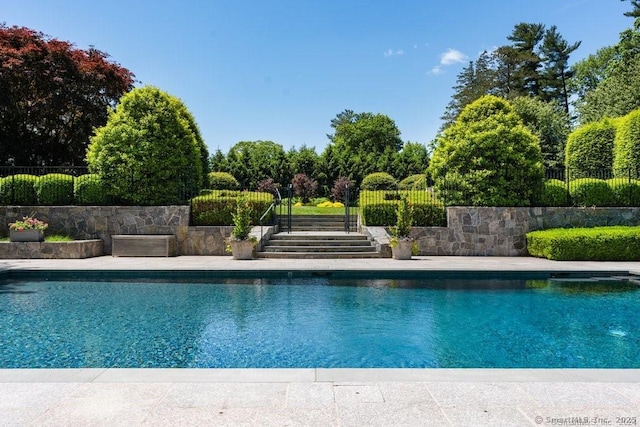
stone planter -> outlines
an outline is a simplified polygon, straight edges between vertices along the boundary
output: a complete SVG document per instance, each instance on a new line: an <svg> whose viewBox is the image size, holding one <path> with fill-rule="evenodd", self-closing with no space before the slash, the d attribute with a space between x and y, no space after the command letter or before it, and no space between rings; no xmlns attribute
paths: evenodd
<svg viewBox="0 0 640 427"><path fill-rule="evenodd" d="M44 232L40 230L34 229L30 229L21 231L15 230L10 230L10 242L40 242L44 241Z"/></svg>
<svg viewBox="0 0 640 427"><path fill-rule="evenodd" d="M240 260L247 260L253 258L254 245L254 241L250 240L230 240L229 243L231 247L233 259Z"/></svg>
<svg viewBox="0 0 640 427"><path fill-rule="evenodd" d="M410 260L412 257L412 252L413 240L405 240L401 239L396 241L395 245L391 247L392 253L392 258L399 260Z"/></svg>

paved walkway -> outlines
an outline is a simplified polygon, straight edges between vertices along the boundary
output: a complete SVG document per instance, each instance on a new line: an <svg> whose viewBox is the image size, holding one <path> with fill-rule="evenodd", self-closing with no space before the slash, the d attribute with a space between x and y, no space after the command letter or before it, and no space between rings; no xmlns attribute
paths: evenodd
<svg viewBox="0 0 640 427"><path fill-rule="evenodd" d="M640 370L412 369L243 369L103 369L19 370L0 370L0 426L27 425L105 425L320 425L356 426L367 425L488 425L637 425L640 421ZM0 260L0 269L71 270L303 270L308 271L377 270L536 271L640 272L640 263L554 262L531 258L439 257L418 257L410 262L384 259L342 260L271 260L233 261L227 257L123 258L102 257L84 260Z"/></svg>

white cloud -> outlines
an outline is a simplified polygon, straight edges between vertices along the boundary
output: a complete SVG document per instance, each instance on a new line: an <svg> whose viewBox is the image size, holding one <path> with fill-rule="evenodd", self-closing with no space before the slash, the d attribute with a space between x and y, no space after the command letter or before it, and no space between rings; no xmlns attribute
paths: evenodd
<svg viewBox="0 0 640 427"><path fill-rule="evenodd" d="M437 65L439 66L435 66L426 74L431 75L439 75L444 73L444 71L441 66Z"/></svg>
<svg viewBox="0 0 640 427"><path fill-rule="evenodd" d="M455 49L450 48L440 56L440 65L448 65L465 62L468 57L461 52Z"/></svg>
<svg viewBox="0 0 640 427"><path fill-rule="evenodd" d="M404 55L404 51L402 49L398 50L388 49L388 50L384 52L384 56L387 57L396 56L400 56Z"/></svg>

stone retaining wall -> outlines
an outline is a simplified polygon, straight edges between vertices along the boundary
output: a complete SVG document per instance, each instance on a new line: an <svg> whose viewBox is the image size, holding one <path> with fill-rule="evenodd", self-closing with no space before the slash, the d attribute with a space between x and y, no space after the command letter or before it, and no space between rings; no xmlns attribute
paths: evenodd
<svg viewBox="0 0 640 427"><path fill-rule="evenodd" d="M80 259L94 257L103 255L104 242L99 239L94 240L78 240L67 242L0 242L0 259Z"/></svg>
<svg viewBox="0 0 640 427"><path fill-rule="evenodd" d="M104 241L104 253L111 254L111 235L120 234L175 234L178 242L184 241L188 233L189 217L189 206L39 206L35 207L23 206L0 207L0 235L8 235L8 223L32 214L49 224L48 233L64 234L76 239L100 239Z"/></svg>
<svg viewBox="0 0 640 427"><path fill-rule="evenodd" d="M421 255L475 256L526 256L526 233L534 230L552 228L607 226L612 225L640 225L640 208L590 208L544 207L523 208L507 207L448 207L447 211L448 227L413 227L412 236L417 238Z"/></svg>

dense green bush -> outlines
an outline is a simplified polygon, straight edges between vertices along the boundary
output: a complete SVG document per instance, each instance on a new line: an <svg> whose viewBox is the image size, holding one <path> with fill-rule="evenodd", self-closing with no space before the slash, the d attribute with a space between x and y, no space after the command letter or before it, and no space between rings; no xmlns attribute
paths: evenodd
<svg viewBox="0 0 640 427"><path fill-rule="evenodd" d="M243 192L237 191L213 191L209 194L191 199L191 217L192 225L233 225L233 214L236 212L238 199L242 196ZM252 216L251 223L255 225L259 224L259 219L269 207L273 200L273 195L269 193L248 192L246 196L252 211Z"/></svg>
<svg viewBox="0 0 640 427"><path fill-rule="evenodd" d="M103 182L97 174L85 174L76 178L74 182L74 195L76 203L82 205L104 205L108 203L109 199Z"/></svg>
<svg viewBox="0 0 640 427"><path fill-rule="evenodd" d="M65 174L54 173L40 176L35 183L35 188L39 205L69 205L74 203L74 180L73 176Z"/></svg>
<svg viewBox="0 0 640 427"><path fill-rule="evenodd" d="M612 188L608 185L606 181L598 179L583 178L581 179L574 180L569 183L569 191L573 204L577 206L611 206L615 205L615 197Z"/></svg>
<svg viewBox="0 0 640 427"><path fill-rule="evenodd" d="M614 143L613 168L614 176L619 177L627 177L630 172L636 177L640 172L640 108L618 120Z"/></svg>
<svg viewBox="0 0 640 427"><path fill-rule="evenodd" d="M396 212L399 201L402 197L406 197L412 205L413 213L413 226L442 226L446 225L446 212L444 207L433 199L430 194L420 190L404 191L371 191L365 190L360 193L359 202L361 219L364 225L375 226L394 226L397 220L397 216Z"/></svg>
<svg viewBox="0 0 640 427"><path fill-rule="evenodd" d="M236 178L229 173L225 172L210 172L208 175L208 184L207 188L215 190L238 190L240 185Z"/></svg>
<svg viewBox="0 0 640 427"><path fill-rule="evenodd" d="M530 130L525 127L513 108L506 100L493 96L484 96L465 107L454 124L447 128L439 138L429 165L428 171L434 181L434 186L439 197L446 197L446 202L451 205L502 206L529 206L542 185L544 173L543 161L538 139Z"/></svg>
<svg viewBox="0 0 640 427"><path fill-rule="evenodd" d="M17 174L0 179L0 204L29 205L37 205L37 196L35 186L38 177L26 174Z"/></svg>
<svg viewBox="0 0 640 427"><path fill-rule="evenodd" d="M613 120L608 119L604 119L599 122L590 123L580 127L571 133L568 138L565 153L565 157L566 167L572 179L591 177L596 178L608 178L608 174L612 173L614 140L616 136L616 126Z"/></svg>
<svg viewBox="0 0 640 427"><path fill-rule="evenodd" d="M636 206L640 206L640 181L621 178L614 178L606 181L607 183L613 191L615 206L624 206L629 207Z"/></svg>
<svg viewBox="0 0 640 427"><path fill-rule="evenodd" d="M363 178L361 186L361 190L394 190L398 188L398 184L396 179L391 175L385 172L376 172L368 175Z"/></svg>
<svg viewBox="0 0 640 427"><path fill-rule="evenodd" d="M426 175L424 174L415 174L407 177L400 181L397 187L401 190L426 190L427 186Z"/></svg>
<svg viewBox="0 0 640 427"><path fill-rule="evenodd" d="M544 182L538 204L541 206L566 206L568 203L569 195L565 183L557 179L549 179Z"/></svg>
<svg viewBox="0 0 640 427"><path fill-rule="evenodd" d="M97 129L88 149L87 159L91 173L97 173L105 184L108 194L115 202L131 204L158 205L181 203L192 195L197 194L202 187L202 162L200 148L189 122L185 119L186 109L179 108L179 100L154 87L147 86L135 89L123 96L115 110L110 112L108 121L104 127Z"/></svg>
<svg viewBox="0 0 640 427"><path fill-rule="evenodd" d="M570 229L554 229L535 231L526 234L527 248L530 255L555 260L584 260L607 261L640 261L640 227L626 227L618 226L616 227L578 228Z"/></svg>

